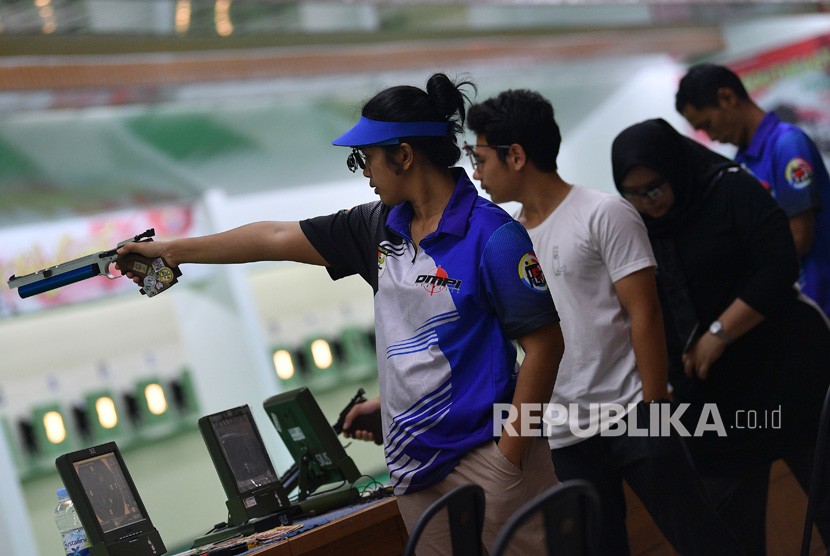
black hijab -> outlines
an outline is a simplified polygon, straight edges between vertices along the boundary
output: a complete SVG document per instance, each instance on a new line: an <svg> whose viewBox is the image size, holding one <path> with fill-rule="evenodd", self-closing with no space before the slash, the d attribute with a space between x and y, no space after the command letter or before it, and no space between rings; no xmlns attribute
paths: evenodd
<svg viewBox="0 0 830 556"><path fill-rule="evenodd" d="M675 203L667 215L658 219L641 215L652 238L666 237L683 227L685 220L699 208L711 190L717 176L726 168L739 166L738 164L710 150L693 140L682 135L663 119L650 119L631 126L619 133L612 144L612 160L613 176L617 190L622 193L621 183L631 169L636 166L645 166L655 171L667 181L675 196Z"/></svg>
<svg viewBox="0 0 830 556"><path fill-rule="evenodd" d="M684 352L701 333L699 318L692 302L683 266L672 237L686 226L687 220L699 210L717 182L717 178L725 169L739 165L677 132L672 126L662 119L651 119L628 127L615 138L612 147L612 167L616 188L622 193L621 183L631 169L636 166L644 166L653 170L667 181L675 196L675 203L665 216L657 219L641 214L646 226L658 264L658 285L661 291L661 301L671 316L669 321Z"/></svg>

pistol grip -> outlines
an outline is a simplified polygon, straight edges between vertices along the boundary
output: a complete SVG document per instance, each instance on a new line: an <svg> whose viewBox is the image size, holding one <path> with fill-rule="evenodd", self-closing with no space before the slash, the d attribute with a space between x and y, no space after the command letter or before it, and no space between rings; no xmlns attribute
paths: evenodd
<svg viewBox="0 0 830 556"><path fill-rule="evenodd" d="M176 267L172 267L161 257L152 259L135 253L130 253L117 259L116 262L122 275L129 273L139 277L142 282L141 293L150 297L154 296L168 289L177 283L177 277L181 276L181 271Z"/></svg>
<svg viewBox="0 0 830 556"><path fill-rule="evenodd" d="M367 414L358 415L353 421L350 428L344 430L347 432L354 430L365 430L373 433L374 443L379 445L383 444L383 437L381 417L381 413L380 410Z"/></svg>

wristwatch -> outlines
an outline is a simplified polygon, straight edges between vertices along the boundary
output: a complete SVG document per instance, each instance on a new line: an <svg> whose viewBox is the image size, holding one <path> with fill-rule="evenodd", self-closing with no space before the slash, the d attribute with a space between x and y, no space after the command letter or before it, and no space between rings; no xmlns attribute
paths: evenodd
<svg viewBox="0 0 830 556"><path fill-rule="evenodd" d="M722 323L718 320L713 321L708 330L709 333L717 337L727 343L731 343L733 339L731 335L724 330Z"/></svg>

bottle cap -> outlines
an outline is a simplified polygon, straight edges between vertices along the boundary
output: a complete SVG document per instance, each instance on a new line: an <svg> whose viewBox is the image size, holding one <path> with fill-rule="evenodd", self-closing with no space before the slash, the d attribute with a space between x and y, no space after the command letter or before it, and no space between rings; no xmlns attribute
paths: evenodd
<svg viewBox="0 0 830 556"><path fill-rule="evenodd" d="M69 496L66 488L62 487L57 490L56 493L59 499L68 498Z"/></svg>

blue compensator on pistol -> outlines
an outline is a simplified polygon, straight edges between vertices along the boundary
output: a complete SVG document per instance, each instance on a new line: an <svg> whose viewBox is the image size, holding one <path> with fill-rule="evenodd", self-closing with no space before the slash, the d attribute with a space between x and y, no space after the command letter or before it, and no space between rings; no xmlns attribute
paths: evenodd
<svg viewBox="0 0 830 556"><path fill-rule="evenodd" d="M127 243L145 241L151 241L156 232L151 228L144 232L121 242L113 249L95 253L22 276L12 275L8 280L8 286L12 289L16 288L21 298L26 298L100 275L113 279L119 277L110 273L109 266L116 262L122 275L130 272L142 280L141 293L150 297L167 290L175 284L181 273L178 268L171 268L162 257L154 259L131 253L119 258L117 250Z"/></svg>

